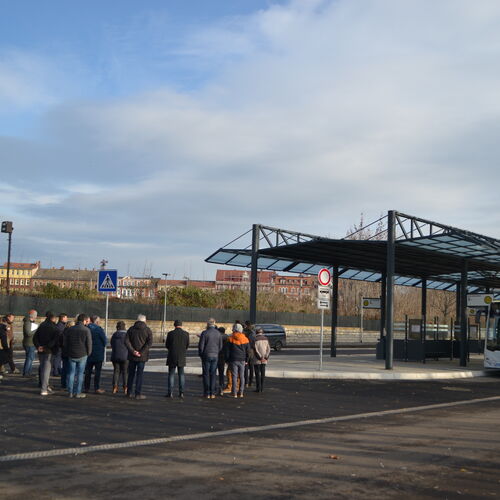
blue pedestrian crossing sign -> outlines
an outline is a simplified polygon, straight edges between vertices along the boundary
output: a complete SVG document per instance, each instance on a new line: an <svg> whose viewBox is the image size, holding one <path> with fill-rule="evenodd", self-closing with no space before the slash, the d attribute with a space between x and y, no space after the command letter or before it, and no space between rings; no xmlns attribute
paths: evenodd
<svg viewBox="0 0 500 500"><path fill-rule="evenodd" d="M98 292L116 292L117 288L117 270L100 270L98 278Z"/></svg>

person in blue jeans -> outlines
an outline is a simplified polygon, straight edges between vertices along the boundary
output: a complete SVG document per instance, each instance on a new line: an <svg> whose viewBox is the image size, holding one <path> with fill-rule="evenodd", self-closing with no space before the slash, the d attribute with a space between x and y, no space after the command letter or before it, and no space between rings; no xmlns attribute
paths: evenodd
<svg viewBox="0 0 500 500"><path fill-rule="evenodd" d="M66 385L68 391L69 397L84 398L87 396L82 391L83 381L85 368L88 357L92 351L92 334L87 326L90 322L89 316L85 314L80 314L77 318L77 323L65 331L63 338L63 351L68 360L68 369Z"/></svg>
<svg viewBox="0 0 500 500"><path fill-rule="evenodd" d="M96 394L102 394L106 391L100 388L100 381L102 366L105 354L105 348L107 344L107 338L105 332L99 324L100 322L100 317L96 315L92 315L90 318L91 322L88 324L92 337L92 351L87 360L87 364L85 373L84 390L85 393L89 392L91 383L92 374L95 368L94 381L94 390Z"/></svg>
<svg viewBox="0 0 500 500"><path fill-rule="evenodd" d="M127 390L127 396L130 398L134 397L140 400L147 399L142 393L143 372L145 365L149 358L149 350L152 344L152 332L146 324L146 316L140 313L136 322L127 332L125 343L129 353L128 357L129 363L128 369ZM135 381L135 395L134 392L134 379Z"/></svg>
<svg viewBox="0 0 500 500"><path fill-rule="evenodd" d="M215 325L215 319L209 318L207 322L207 327L200 336L198 347L198 354L202 361L203 379L203 396L208 399L214 399L216 394L216 371L219 358L219 354L222 349L222 337Z"/></svg>
<svg viewBox="0 0 500 500"><path fill-rule="evenodd" d="M37 310L30 310L23 320L23 346L26 355L23 370L23 377L30 377L32 374L32 367L35 356L36 349L33 343L33 336L37 328L37 325L35 321L37 317Z"/></svg>
<svg viewBox="0 0 500 500"><path fill-rule="evenodd" d="M86 395L82 392L85 370L88 357L84 356L80 358L68 358L68 362L67 379L66 386L68 390L69 397L84 398Z"/></svg>

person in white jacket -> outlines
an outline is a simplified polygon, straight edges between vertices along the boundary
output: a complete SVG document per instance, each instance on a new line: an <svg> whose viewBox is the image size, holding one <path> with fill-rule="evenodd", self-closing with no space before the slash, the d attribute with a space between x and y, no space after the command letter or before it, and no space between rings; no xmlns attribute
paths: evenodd
<svg viewBox="0 0 500 500"><path fill-rule="evenodd" d="M254 346L255 357L253 361L254 365L256 380L256 388L255 392L263 393L266 366L271 352L269 341L264 334L263 329L259 327L256 331L256 335L253 348Z"/></svg>

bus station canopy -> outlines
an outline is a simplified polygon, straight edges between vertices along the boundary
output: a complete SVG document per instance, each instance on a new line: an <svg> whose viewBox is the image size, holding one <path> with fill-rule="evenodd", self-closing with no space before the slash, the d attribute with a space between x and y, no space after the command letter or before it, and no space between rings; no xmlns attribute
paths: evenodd
<svg viewBox="0 0 500 500"><path fill-rule="evenodd" d="M481 291L500 292L500 240L475 233L396 212L395 271L395 285L420 287L425 279L427 288L449 290L455 290L466 261L467 265L468 293ZM344 239L334 239L258 225L259 230L258 269L315 275L323 267L339 266L340 278L374 282L381 281L387 265L387 240L383 239L388 230L382 229L368 239L356 239L356 233ZM243 248L229 247L234 241L213 253L206 261L213 263L250 268L252 259L251 245Z"/></svg>

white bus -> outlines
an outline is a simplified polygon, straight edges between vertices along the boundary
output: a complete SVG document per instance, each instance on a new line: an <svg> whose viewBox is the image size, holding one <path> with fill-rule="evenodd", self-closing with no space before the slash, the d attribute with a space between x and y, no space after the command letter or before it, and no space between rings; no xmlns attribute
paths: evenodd
<svg viewBox="0 0 500 500"><path fill-rule="evenodd" d="M489 305L486 326L486 334L484 362L485 368L495 368L500 369L500 300L495 300Z"/></svg>

